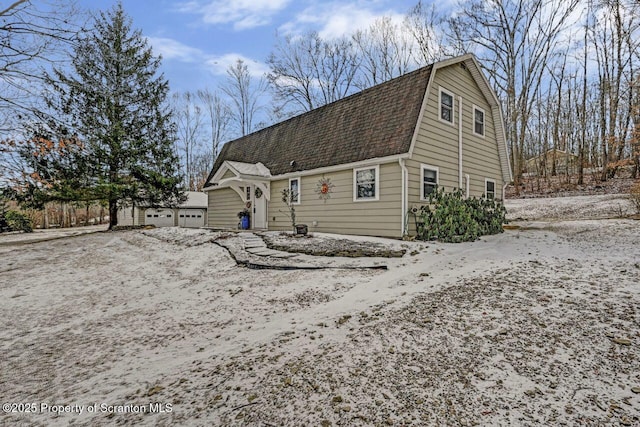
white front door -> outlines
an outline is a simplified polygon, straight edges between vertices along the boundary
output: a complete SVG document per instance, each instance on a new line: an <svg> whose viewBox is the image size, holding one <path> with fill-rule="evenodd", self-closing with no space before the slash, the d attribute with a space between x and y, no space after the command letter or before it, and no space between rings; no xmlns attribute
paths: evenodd
<svg viewBox="0 0 640 427"><path fill-rule="evenodd" d="M252 186L253 190L253 201L254 199L253 208L253 229L267 229L267 204L266 197L261 191L255 191L260 187ZM260 197L257 197L259 193Z"/></svg>

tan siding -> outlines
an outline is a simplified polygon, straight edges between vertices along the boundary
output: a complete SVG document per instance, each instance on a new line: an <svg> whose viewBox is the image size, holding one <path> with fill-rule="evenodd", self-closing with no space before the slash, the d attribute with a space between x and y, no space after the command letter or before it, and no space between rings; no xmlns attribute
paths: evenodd
<svg viewBox="0 0 640 427"><path fill-rule="evenodd" d="M410 203L419 203L420 163L429 164L440 168L440 184L449 189L458 187L458 123L459 117L457 96L463 96L463 174L470 174L470 195L479 196L484 193L484 178L496 179L496 188L502 189L501 169L490 106L468 71L456 64L436 71L425 114L422 120L412 159L407 162L409 169L409 199ZM438 96L440 86L456 96L454 111L454 126L438 121L439 109ZM473 133L473 104L485 111L485 136L481 137Z"/></svg>
<svg viewBox="0 0 640 427"><path fill-rule="evenodd" d="M401 237L401 173L398 163L391 163L380 166L379 201L353 202L353 168L341 171L301 177L301 203L295 206L297 223L308 225L310 231L347 234L397 237ZM269 230L290 230L291 226L287 208L281 199L281 191L289 185L289 179L271 182L271 200L268 207ZM317 184L322 177L329 178L334 186L330 197L325 201L321 199L316 191ZM317 220L317 226L312 225Z"/></svg>
<svg viewBox="0 0 640 427"><path fill-rule="evenodd" d="M208 196L207 225L215 228L236 229L239 222L237 213L245 207L238 193L228 187L223 189L208 191Z"/></svg>
<svg viewBox="0 0 640 427"><path fill-rule="evenodd" d="M458 97L462 95L463 159L463 188L465 184L464 175L470 174L470 196L481 196L485 190L485 178L495 179L496 183L496 195L500 198L503 184L501 169L491 107L473 79L469 71L464 69L458 63L448 67L437 70L432 83L424 116L421 121L412 157L406 162L409 174L408 189L408 199L409 207L424 204L420 199L420 165L424 164L439 167L439 184L449 191L459 186L458 155L459 105ZM440 87L454 94L454 125L439 120L439 93ZM481 137L474 133L473 104L485 111L485 136ZM414 232L415 228L410 218L410 232Z"/></svg>

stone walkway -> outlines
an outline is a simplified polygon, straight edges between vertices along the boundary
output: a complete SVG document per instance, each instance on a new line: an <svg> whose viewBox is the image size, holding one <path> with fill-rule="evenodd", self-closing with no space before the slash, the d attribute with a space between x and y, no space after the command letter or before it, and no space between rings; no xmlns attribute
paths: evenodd
<svg viewBox="0 0 640 427"><path fill-rule="evenodd" d="M317 256L269 249L261 237L251 232L240 232L231 237L215 240L214 243L228 250L230 254L238 264L257 269L281 269L285 270L304 269L382 269L386 270L388 259L382 258L349 258Z"/></svg>
<svg viewBox="0 0 640 427"><path fill-rule="evenodd" d="M249 232L244 232L239 234L242 239L243 245L243 249L250 254L263 257L271 257L284 259L296 257L297 254L269 249L261 237Z"/></svg>

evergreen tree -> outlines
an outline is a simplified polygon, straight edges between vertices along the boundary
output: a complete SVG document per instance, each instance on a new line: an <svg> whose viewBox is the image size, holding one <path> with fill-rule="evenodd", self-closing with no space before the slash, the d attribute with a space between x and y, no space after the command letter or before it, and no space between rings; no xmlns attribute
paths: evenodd
<svg viewBox="0 0 640 427"><path fill-rule="evenodd" d="M96 17L93 30L79 37L72 59L73 72L70 76L62 70L56 69L48 81L54 89L47 104L66 118L66 124L82 143L83 158L73 162L75 168L81 163L87 188L78 189L83 195L78 199L86 199L89 192L93 198L109 201L110 229L117 224L118 203L125 201L140 205L178 204L184 197L178 186L181 181L178 173L179 161L173 149L175 127L166 100L169 88L167 80L158 72L161 58L155 57L139 30L133 30L131 21L120 4Z"/></svg>

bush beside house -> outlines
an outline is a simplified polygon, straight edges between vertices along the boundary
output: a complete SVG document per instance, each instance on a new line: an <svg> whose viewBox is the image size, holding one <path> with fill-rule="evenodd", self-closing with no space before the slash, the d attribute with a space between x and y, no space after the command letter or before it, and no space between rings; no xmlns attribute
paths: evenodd
<svg viewBox="0 0 640 427"><path fill-rule="evenodd" d="M414 210L417 224L417 240L435 240L456 243L476 240L481 236L502 233L503 229L502 225L506 222L506 210L500 201L484 197L480 198L472 197L465 199L462 190L456 189L450 193L445 193L444 188L439 188L428 195L428 204Z"/></svg>

